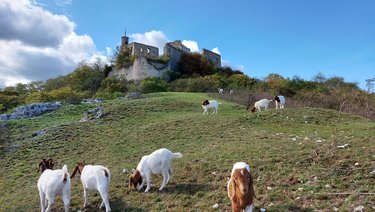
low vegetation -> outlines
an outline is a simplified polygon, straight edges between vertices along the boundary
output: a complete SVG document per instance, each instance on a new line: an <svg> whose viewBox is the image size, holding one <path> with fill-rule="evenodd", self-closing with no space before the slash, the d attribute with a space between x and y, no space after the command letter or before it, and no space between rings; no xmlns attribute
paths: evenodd
<svg viewBox="0 0 375 212"><path fill-rule="evenodd" d="M243 105L233 103L223 100L217 115L202 115L201 101L209 98L206 94L196 93L178 93L168 92L146 94L145 98L134 100L109 100L104 103L104 115L100 120L78 123L84 112L96 106L79 104L73 105L67 104L59 110L31 119L0 122L1 147L0 151L0 190L4 192L0 197L0 211L37 211L39 207L39 199L36 184L40 174L36 172L41 158L50 157L55 160L55 169L67 164L70 174L78 161L84 161L89 164L101 164L109 168L112 173L112 180L110 186L110 202L113 211L186 211L190 210L203 211L213 211L212 206L218 203L220 211L230 211L230 205L226 190L226 185L233 164L238 161L244 161L250 164L253 175L256 194L255 209L265 208L269 211L332 211L336 209L343 211L352 211L355 207L364 206L364 211L373 211L375 199L375 174L371 174L374 168L375 151L374 122L364 118L332 110L306 107L267 111L253 114L245 110ZM128 174L123 174L123 169L131 170L138 164L140 157L163 147L169 148L174 152L180 152L185 156L173 162L173 175L165 190L161 193L157 189L161 182L161 177L154 177L151 192L147 193L128 190L127 185ZM72 182L72 211L96 211L102 200L98 194L90 193L90 208L83 209L83 192L80 180L76 177ZM54 206L54 210L60 210L64 207L59 197ZM32 136L35 131L46 130L44 135ZM337 147L348 143L346 148Z"/></svg>

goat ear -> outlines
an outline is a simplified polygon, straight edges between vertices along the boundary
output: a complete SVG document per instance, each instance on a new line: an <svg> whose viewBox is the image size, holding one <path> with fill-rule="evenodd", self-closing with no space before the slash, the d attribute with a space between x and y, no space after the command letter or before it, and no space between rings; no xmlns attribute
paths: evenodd
<svg viewBox="0 0 375 212"><path fill-rule="evenodd" d="M254 203L253 202L253 199L256 198L254 187L253 178L251 174L252 173L248 173L250 174L249 187L249 192L250 204Z"/></svg>
<svg viewBox="0 0 375 212"><path fill-rule="evenodd" d="M131 176L133 175L129 176L128 184L128 188L131 189L132 187L133 181L133 177Z"/></svg>
<svg viewBox="0 0 375 212"><path fill-rule="evenodd" d="M78 170L79 170L79 166L77 165L74 170L70 178L72 179L75 175Z"/></svg>
<svg viewBox="0 0 375 212"><path fill-rule="evenodd" d="M255 112L256 108L257 107L253 107L251 111L253 114Z"/></svg>
<svg viewBox="0 0 375 212"><path fill-rule="evenodd" d="M40 170L41 171L42 162L40 162L38 167L37 174Z"/></svg>
<svg viewBox="0 0 375 212"><path fill-rule="evenodd" d="M236 186L234 180L231 178L228 183L228 196L230 199L234 199L233 198L235 194Z"/></svg>

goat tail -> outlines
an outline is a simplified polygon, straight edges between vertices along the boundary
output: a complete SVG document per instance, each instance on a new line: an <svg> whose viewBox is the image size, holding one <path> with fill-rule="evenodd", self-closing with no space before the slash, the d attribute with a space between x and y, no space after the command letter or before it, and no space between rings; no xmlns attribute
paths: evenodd
<svg viewBox="0 0 375 212"><path fill-rule="evenodd" d="M106 177L108 181L108 186L110 184L111 176L111 175L108 169L105 168L103 171L104 171L104 176Z"/></svg>
<svg viewBox="0 0 375 212"><path fill-rule="evenodd" d="M69 176L67 165L66 164L62 167L63 175L63 180L62 178L63 182L66 182L68 180Z"/></svg>
<svg viewBox="0 0 375 212"><path fill-rule="evenodd" d="M172 158L174 159L177 158L181 158L184 156L180 153L178 152L176 153L171 153L173 154Z"/></svg>

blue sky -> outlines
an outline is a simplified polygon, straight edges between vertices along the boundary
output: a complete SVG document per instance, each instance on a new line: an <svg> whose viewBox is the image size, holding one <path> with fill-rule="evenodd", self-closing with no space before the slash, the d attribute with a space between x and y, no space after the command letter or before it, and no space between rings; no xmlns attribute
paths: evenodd
<svg viewBox="0 0 375 212"><path fill-rule="evenodd" d="M224 63L241 70L251 77L263 78L270 73L278 73L286 77L297 75L305 79L310 79L321 71L327 77L340 76L351 82L358 82L361 88L365 88L365 79L375 78L375 1L319 0L245 0L231 1L199 0L184 1L163 0L159 1L89 0L17 0L22 3L13 6L18 7L26 6L25 17L32 8L45 20L45 13L57 15L63 24L46 23L46 26L64 26L55 35L61 34L60 45L47 44L48 48L56 50L55 54L39 49L40 43L35 48L35 41L28 42L41 56L36 59L53 58L58 55L64 55L66 60L44 65L50 69L43 71L42 64L35 67L32 62L30 69L38 68L42 71L22 70L19 75L12 76L11 71L0 68L0 72L6 72L10 77L0 77L0 86L9 85L18 81L23 82L51 77L68 73L73 70L78 60L91 58L100 56L104 58L108 56L107 51L112 50L118 45L125 29L133 41L140 41L159 46L167 41L182 40L188 41L198 47L199 51L203 48L211 50L215 48L220 52ZM16 34L28 32L17 29L15 33L0 33L0 45L2 39L15 45L17 39L26 44L25 39ZM31 50L18 46L17 57L24 55L35 59ZM7 7L0 4L0 12L5 16ZM5 54L7 49L0 47L0 53ZM49 70L61 62L61 67L56 66L56 71ZM31 34L38 34L30 26ZM36 40L44 40L41 34ZM16 66L7 65L14 70ZM74 52L71 56L67 51ZM52 27L45 27L46 31ZM0 21L0 26L5 24Z"/></svg>

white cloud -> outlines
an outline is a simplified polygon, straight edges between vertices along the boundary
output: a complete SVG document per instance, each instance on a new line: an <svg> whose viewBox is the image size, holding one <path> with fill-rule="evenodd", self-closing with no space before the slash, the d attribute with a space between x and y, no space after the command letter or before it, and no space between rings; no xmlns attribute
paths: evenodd
<svg viewBox="0 0 375 212"><path fill-rule="evenodd" d="M28 0L2 0L0 3L0 41L0 86L10 86L20 82L23 83L36 80L43 80L60 75L64 75L74 70L77 64L83 60L91 60L96 57L106 55L97 51L94 43L91 37L87 35L78 35L74 32L76 24L67 17L62 15L55 15L39 6L36 1ZM70 1L60 1L64 4L72 3Z"/></svg>
<svg viewBox="0 0 375 212"><path fill-rule="evenodd" d="M238 66L237 69L243 72L245 71L245 66L241 64L241 65Z"/></svg>
<svg viewBox="0 0 375 212"><path fill-rule="evenodd" d="M240 70L238 71L244 72L245 70L245 66L241 64L239 65L233 65L229 62L231 61L225 60L222 59L221 61L222 67L230 67L235 70Z"/></svg>
<svg viewBox="0 0 375 212"><path fill-rule="evenodd" d="M112 55L112 49L110 47L106 47L106 56L109 57Z"/></svg>
<svg viewBox="0 0 375 212"><path fill-rule="evenodd" d="M218 48L219 47L216 47L211 50L211 51L220 55L221 54Z"/></svg>
<svg viewBox="0 0 375 212"><path fill-rule="evenodd" d="M163 50L164 46L169 40L165 34L161 31L151 30L153 31L147 32L143 33L145 34L138 33L130 35L129 37L133 39L133 42L136 42L148 45L154 46L159 48L159 54L163 54Z"/></svg>
<svg viewBox="0 0 375 212"><path fill-rule="evenodd" d="M185 46L189 48L191 52L199 52L198 43L195 41L188 40L184 40L183 39L182 44Z"/></svg>
<svg viewBox="0 0 375 212"><path fill-rule="evenodd" d="M62 7L66 6L71 5L72 1L73 0L54 0L55 4Z"/></svg>

